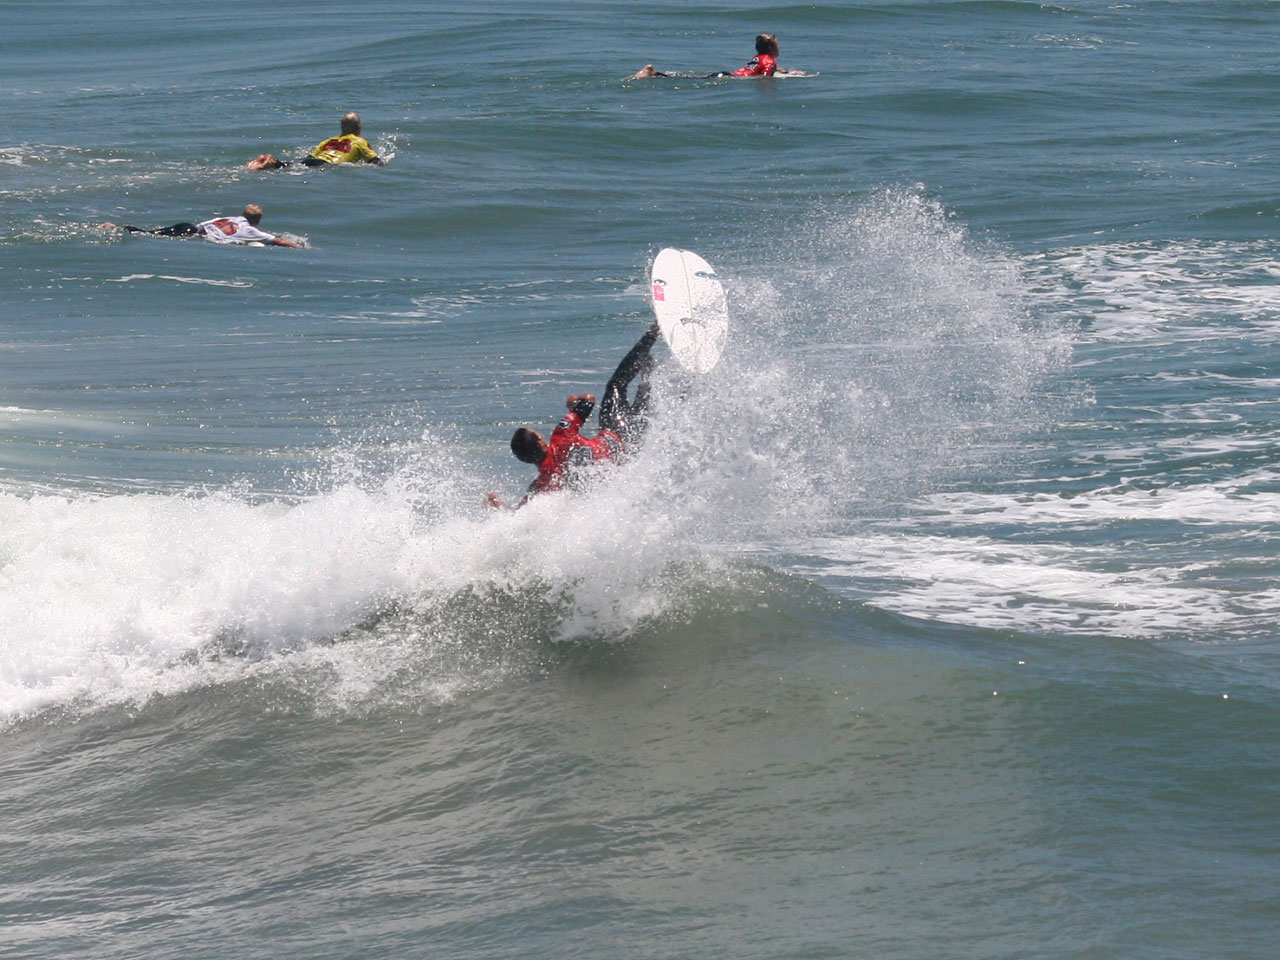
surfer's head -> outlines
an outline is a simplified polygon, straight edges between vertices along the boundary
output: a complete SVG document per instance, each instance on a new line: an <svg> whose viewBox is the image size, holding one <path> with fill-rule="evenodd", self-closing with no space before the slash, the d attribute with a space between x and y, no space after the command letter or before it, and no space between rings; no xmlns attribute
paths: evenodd
<svg viewBox="0 0 1280 960"><path fill-rule="evenodd" d="M757 54L765 54L776 58L779 54L779 45L776 36L771 34L759 34L755 41L755 47Z"/></svg>
<svg viewBox="0 0 1280 960"><path fill-rule="evenodd" d="M523 462L535 465L539 465L546 456L548 448L546 441L537 431L527 428L518 428L511 438L511 449L516 458Z"/></svg>
<svg viewBox="0 0 1280 960"><path fill-rule="evenodd" d="M360 135L362 127L360 116L357 112L352 111L345 114L341 120L341 133L351 135Z"/></svg>
<svg viewBox="0 0 1280 960"><path fill-rule="evenodd" d="M263 211L259 205L250 203L245 206L242 214L249 224L256 227L262 219Z"/></svg>

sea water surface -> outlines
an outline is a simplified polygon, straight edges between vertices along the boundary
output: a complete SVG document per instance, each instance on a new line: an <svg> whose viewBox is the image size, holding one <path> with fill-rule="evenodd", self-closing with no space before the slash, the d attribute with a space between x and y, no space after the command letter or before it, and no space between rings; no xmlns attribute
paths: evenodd
<svg viewBox="0 0 1280 960"><path fill-rule="evenodd" d="M1275 0L746 2L216 3L0 1L0 76L8 107L0 158L0 925L5 957L56 958L1268 958L1280 940L1280 559L1280 211ZM733 330L721 365L691 383L657 347L656 414L643 451L585 495L544 496L517 512L485 512L485 491L516 500L531 475L506 449L515 426L551 428L569 392L596 391L648 323L648 263L666 245L694 249L713 262L728 288ZM156 226L238 212L249 201L307 249L245 249L103 231L101 222ZM354 108L387 166L252 173L242 163L262 151L300 157ZM746 62L758 31L777 33L787 79L704 79ZM645 62L681 77L630 81Z"/></svg>

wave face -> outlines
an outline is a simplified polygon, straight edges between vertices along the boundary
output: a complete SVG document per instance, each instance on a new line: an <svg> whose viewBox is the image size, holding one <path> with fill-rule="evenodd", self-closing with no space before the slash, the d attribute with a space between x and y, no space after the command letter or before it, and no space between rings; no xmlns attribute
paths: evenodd
<svg viewBox="0 0 1280 960"><path fill-rule="evenodd" d="M979 251L940 206L914 193L886 193L857 208L811 216L801 232L809 239L766 276L730 280L736 318L734 348L712 375L690 382L672 362L657 374L655 419L640 452L585 496L542 497L515 514L477 516L481 471L453 458L446 443L426 432L414 447L366 464L355 447L332 453L322 489L299 498L255 502L233 493L6 497L3 553L8 571L1 610L11 652L0 698L11 715L68 700L113 703L260 671L273 661L368 661L365 652L334 652L354 636L411 657L425 633L449 645L501 634L513 643L543 634L564 638L624 638L641 623L677 616L693 594L709 596L749 574L725 560L735 542L793 544L805 531L828 530L871 502L893 503L949 474L1001 457L1001 446L1047 417L1044 384L1070 357L1066 331L1030 319L1016 261L996 251ZM476 596L494 604L480 628ZM472 682L460 674L442 686Z"/></svg>

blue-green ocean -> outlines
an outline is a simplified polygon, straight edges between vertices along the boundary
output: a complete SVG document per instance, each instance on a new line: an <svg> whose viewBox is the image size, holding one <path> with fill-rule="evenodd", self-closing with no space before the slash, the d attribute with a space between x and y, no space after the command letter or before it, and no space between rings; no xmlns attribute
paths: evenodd
<svg viewBox="0 0 1280 960"><path fill-rule="evenodd" d="M1023 960L1266 960L1280 945L1280 76L1278 0L993 0L412 2L0 0L0 298L0 954L25 960L374 960L378 958ZM721 364L690 380L659 344L652 423L643 449L586 493L545 495L519 511L485 511L486 491L516 501L534 472L508 452L515 426L553 427L568 393L596 391L649 322L648 265L668 245L700 252L725 282L733 324ZM306 249L231 247L100 230L105 221L151 227L237 213L250 201ZM248 172L257 153L302 157L354 109L387 165ZM746 64L759 31L777 34L785 79L705 78ZM677 77L630 80L646 62Z"/></svg>

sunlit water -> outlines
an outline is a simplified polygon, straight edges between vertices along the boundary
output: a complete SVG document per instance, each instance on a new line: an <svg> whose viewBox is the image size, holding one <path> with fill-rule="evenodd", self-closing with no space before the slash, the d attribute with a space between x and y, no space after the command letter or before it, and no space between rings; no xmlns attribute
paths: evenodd
<svg viewBox="0 0 1280 960"><path fill-rule="evenodd" d="M828 5L502 4L455 12L421 6L0 4L9 125L0 152L0 277L8 309L0 342L0 946L19 957L1269 957L1280 931L1274 905L1280 680L1276 651L1280 329L1272 30L1280 2L1053 4L992 1ZM485 512L486 490L516 501L531 476L506 450L514 426L551 427L568 392L596 390L647 324L648 262L667 245L697 249L725 280L733 322L728 350L714 372L690 381L658 347L654 421L642 451L584 495L544 496L518 512ZM307 250L241 249L100 231L102 221L154 226L236 212L250 201ZM355 108L386 167L249 173L242 162L263 151L301 156ZM644 62L688 75L741 66L761 29L779 34L787 80L627 79Z"/></svg>

